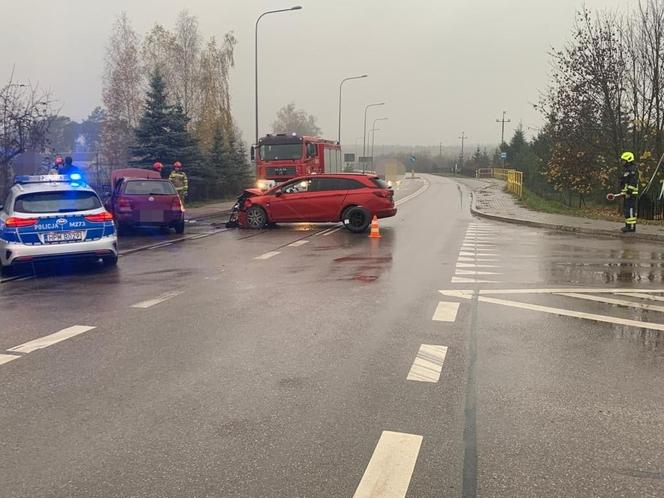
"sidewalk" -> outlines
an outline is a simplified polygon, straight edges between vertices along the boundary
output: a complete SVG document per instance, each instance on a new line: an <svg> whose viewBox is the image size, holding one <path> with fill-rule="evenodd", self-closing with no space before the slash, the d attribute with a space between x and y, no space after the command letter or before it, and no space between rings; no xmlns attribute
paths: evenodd
<svg viewBox="0 0 664 498"><path fill-rule="evenodd" d="M504 190L505 182L493 179L464 179L454 178L457 182L465 186L473 192L473 201L471 205L471 213L477 216L498 221L555 230L584 234L664 242L664 227L653 225L637 225L637 232L633 234L624 234L619 231L624 225L623 223L541 212L529 210L517 204L515 198Z"/></svg>
<svg viewBox="0 0 664 498"><path fill-rule="evenodd" d="M220 202L208 204L199 207L187 208L186 206L185 216L187 220L202 219L218 216L229 214L235 202L236 201L227 201L225 202Z"/></svg>

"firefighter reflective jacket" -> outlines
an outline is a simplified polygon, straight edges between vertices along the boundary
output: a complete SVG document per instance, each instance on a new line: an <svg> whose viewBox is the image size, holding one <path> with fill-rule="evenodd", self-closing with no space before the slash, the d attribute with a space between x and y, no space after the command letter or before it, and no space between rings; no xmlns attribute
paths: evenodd
<svg viewBox="0 0 664 498"><path fill-rule="evenodd" d="M186 196L188 192L188 180L187 176L184 172L175 170L170 174L169 179L174 186L177 192L182 196Z"/></svg>

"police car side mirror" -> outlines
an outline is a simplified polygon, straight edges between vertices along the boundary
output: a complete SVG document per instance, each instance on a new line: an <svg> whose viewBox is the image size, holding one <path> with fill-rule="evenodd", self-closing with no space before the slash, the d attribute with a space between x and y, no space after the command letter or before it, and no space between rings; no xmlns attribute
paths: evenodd
<svg viewBox="0 0 664 498"><path fill-rule="evenodd" d="M3 211L4 209L4 204L0 203L0 211Z"/></svg>

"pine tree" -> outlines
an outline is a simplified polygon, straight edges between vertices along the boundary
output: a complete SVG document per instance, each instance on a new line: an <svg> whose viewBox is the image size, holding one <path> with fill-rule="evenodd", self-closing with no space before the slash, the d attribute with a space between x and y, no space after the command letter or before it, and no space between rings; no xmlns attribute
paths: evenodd
<svg viewBox="0 0 664 498"><path fill-rule="evenodd" d="M135 132L136 144L132 149L134 159L131 163L144 167L149 167L155 162L159 161L169 168L176 161L180 161L184 166L185 173L189 176L190 184L190 197L199 198L204 195L204 185L210 179L201 160L197 143L187 129L189 120L179 104L169 105L164 78L157 68L152 75L144 109L144 113Z"/></svg>
<svg viewBox="0 0 664 498"><path fill-rule="evenodd" d="M214 130L212 138L212 144L207 157L207 167L213 177L214 191L214 195L225 194L234 194L237 192L231 192L229 188L229 170L231 157L227 142L225 139L221 123L217 123Z"/></svg>
<svg viewBox="0 0 664 498"><path fill-rule="evenodd" d="M239 133L236 131L229 136L227 143L229 154L228 178L229 186L236 192L246 187L250 177L250 166L247 160L246 147L243 141L238 137Z"/></svg>

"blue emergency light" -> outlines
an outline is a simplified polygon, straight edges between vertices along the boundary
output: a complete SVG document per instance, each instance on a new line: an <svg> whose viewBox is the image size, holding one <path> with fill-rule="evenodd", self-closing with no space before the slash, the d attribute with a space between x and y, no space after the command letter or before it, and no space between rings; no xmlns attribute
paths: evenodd
<svg viewBox="0 0 664 498"><path fill-rule="evenodd" d="M82 181L82 175L79 173L73 173L70 175L20 175L15 177L15 183L19 184L38 183L63 182L71 182L72 186L79 186ZM78 182L80 183L73 183Z"/></svg>

